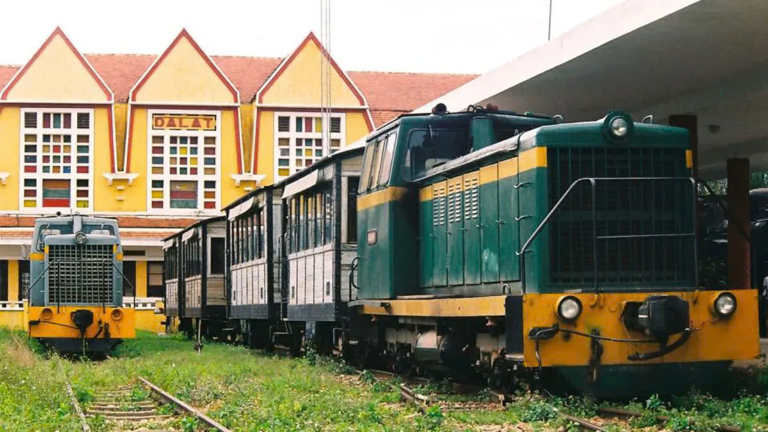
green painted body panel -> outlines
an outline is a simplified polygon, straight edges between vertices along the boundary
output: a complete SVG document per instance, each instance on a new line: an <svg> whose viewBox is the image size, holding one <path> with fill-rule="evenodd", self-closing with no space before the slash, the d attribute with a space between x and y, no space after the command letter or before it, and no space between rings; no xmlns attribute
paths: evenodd
<svg viewBox="0 0 768 432"><path fill-rule="evenodd" d="M433 287L433 273L434 266L433 249L434 245L433 236L433 226L432 222L433 204L431 200L420 202L419 225L419 287Z"/></svg>
<svg viewBox="0 0 768 432"><path fill-rule="evenodd" d="M463 235L464 257L464 282L468 285L475 285L481 283L481 229L480 224L479 185L468 189L465 181L464 202L464 213L463 217L464 227Z"/></svg>
<svg viewBox="0 0 768 432"><path fill-rule="evenodd" d="M483 283L492 283L500 281L499 256L499 236L498 227L499 211L498 182L490 182L480 186L480 222L482 229L482 251L481 256L482 264L481 271Z"/></svg>
<svg viewBox="0 0 768 432"><path fill-rule="evenodd" d="M499 198L498 202L499 208L499 236L500 240L499 255L500 275L501 281L515 281L520 279L519 266L519 258L517 254L520 248L519 227L519 203L518 194L520 189L517 185L517 181L518 175L506 177L499 180Z"/></svg>
<svg viewBox="0 0 768 432"><path fill-rule="evenodd" d="M449 194L447 201L447 233L448 255L448 281L450 285L460 285L464 284L464 231L463 208L463 195L461 191Z"/></svg>
<svg viewBox="0 0 768 432"><path fill-rule="evenodd" d="M402 222L416 219L416 195L414 190L401 200L375 206L358 211L358 255L360 259L358 267L358 286L361 288L358 293L359 298L393 298L400 295L415 294L417 289L419 261L415 258L418 246L416 228L413 224ZM376 243L370 246L367 241L367 232L376 229Z"/></svg>
<svg viewBox="0 0 768 432"><path fill-rule="evenodd" d="M443 116L408 116L384 127L376 136L398 129L398 139L393 155L389 184L359 193L363 197L387 187L407 187L411 192L407 197L359 210L358 221L360 264L358 278L360 298L392 298L399 295L420 294L488 295L508 285L512 293L522 288L519 251L548 213L553 199L550 188L551 167L534 167L521 172L480 184L470 196L468 182L478 169L515 157L538 146L553 149L595 149L602 154L601 149L686 149L688 145L687 131L679 128L635 123L630 138L620 143L608 138L602 121L553 125L551 119L529 118L522 128L541 127L518 135L515 148L508 145L514 141L505 141L506 150L472 158L472 152L462 159L467 161L414 182L406 158L407 142L412 131L439 130L460 127L471 132L473 149L491 150L495 146L486 141L506 138L519 118L503 118L487 114L460 113ZM571 283L553 285L551 228L548 224L529 246L525 258L525 287L527 292L538 293L560 292L573 287ZM418 189L432 188L430 200L418 202ZM450 182L457 180L462 175L461 189L448 195ZM377 232L377 243L369 246L365 239L371 229ZM691 220L683 219L685 227L691 226ZM493 121L483 120L484 115L491 117ZM680 171L681 178L689 174Z"/></svg>
<svg viewBox="0 0 768 432"><path fill-rule="evenodd" d="M446 216L447 201L446 196L433 199L433 266L433 273L432 286L436 287L447 286L448 282L447 261L447 214Z"/></svg>
<svg viewBox="0 0 768 432"><path fill-rule="evenodd" d="M493 120L489 117L483 116L479 116L472 119L470 123L470 135L472 138L472 148L476 150L489 146L497 142L496 133L495 135Z"/></svg>
<svg viewBox="0 0 768 432"><path fill-rule="evenodd" d="M538 168L521 172L518 179L522 185L519 189L520 223L520 251L525 241L529 239L535 230L546 216L549 210L547 188L548 179L546 168ZM545 227L528 248L525 258L526 284L526 292L535 292L539 293L552 292L548 284L549 252L549 228Z"/></svg>

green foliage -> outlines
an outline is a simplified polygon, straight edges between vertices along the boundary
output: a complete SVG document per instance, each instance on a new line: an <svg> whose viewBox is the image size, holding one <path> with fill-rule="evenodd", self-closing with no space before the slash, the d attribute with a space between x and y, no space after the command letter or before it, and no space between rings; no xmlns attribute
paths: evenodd
<svg viewBox="0 0 768 432"><path fill-rule="evenodd" d="M184 432L194 432L199 429L199 423L197 418L189 416L184 416L181 420L181 427Z"/></svg>
<svg viewBox="0 0 768 432"><path fill-rule="evenodd" d="M369 371L368 370L364 370L361 374L360 376L360 380L364 383L369 384L373 384L377 381L373 374Z"/></svg>
<svg viewBox="0 0 768 432"><path fill-rule="evenodd" d="M79 403L84 404L90 403L94 399L93 393L90 389L84 388L74 388L75 395Z"/></svg>
<svg viewBox="0 0 768 432"><path fill-rule="evenodd" d="M427 408L422 416L418 417L416 422L418 427L422 429L431 430L439 430L443 423L445 417L440 406L434 405Z"/></svg>

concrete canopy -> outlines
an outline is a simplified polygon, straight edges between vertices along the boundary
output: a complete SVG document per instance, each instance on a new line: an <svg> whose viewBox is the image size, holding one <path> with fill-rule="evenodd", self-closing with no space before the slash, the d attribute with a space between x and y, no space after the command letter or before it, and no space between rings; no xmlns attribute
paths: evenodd
<svg viewBox="0 0 768 432"><path fill-rule="evenodd" d="M699 175L705 179L724 178L726 158L749 157L752 170L768 170L768 17L768 2L749 0L629 0L553 40L421 107L416 112L427 112L438 102L444 102L452 112L460 110L471 104L494 103L505 109L563 115L566 121L594 120L603 117L608 109L627 110L637 121L651 113L656 123L665 123L672 114L692 114L698 117L699 155Z"/></svg>

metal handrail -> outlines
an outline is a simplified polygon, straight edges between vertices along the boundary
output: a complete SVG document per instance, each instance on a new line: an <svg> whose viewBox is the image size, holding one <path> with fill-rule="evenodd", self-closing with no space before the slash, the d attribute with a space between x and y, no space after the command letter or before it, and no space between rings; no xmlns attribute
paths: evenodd
<svg viewBox="0 0 768 432"><path fill-rule="evenodd" d="M595 293L599 293L597 249L597 240L604 240L634 238L660 238L683 237L694 237L694 263L698 263L698 240L695 229L690 233L616 236L597 236L596 199L596 182L663 181L691 181L693 202L692 211L692 216L695 221L697 198L696 187L698 182L695 178L689 177L618 177L616 178L581 178L574 181L556 203L517 253L521 275L521 283L522 293L526 294L526 277L525 256L531 244L549 222L578 184L588 182L590 183L592 192L591 201L592 227L593 240L592 245L593 275ZM694 271L695 286L698 286L698 271Z"/></svg>

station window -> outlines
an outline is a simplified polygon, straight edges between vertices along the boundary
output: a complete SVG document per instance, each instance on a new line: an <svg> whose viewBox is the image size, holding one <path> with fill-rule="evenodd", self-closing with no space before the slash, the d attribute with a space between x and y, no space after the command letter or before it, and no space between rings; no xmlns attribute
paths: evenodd
<svg viewBox="0 0 768 432"><path fill-rule="evenodd" d="M218 207L219 187L219 156L220 149L219 113L167 113L150 111L149 121L150 131L148 139L149 177L149 206L152 211L170 211L176 213L184 213L199 209L214 210Z"/></svg>
<svg viewBox="0 0 768 432"><path fill-rule="evenodd" d="M303 169L310 166L318 160L341 149L345 144L345 114L332 114L330 118L323 117L317 113L280 113L275 116L275 165L276 179L282 179ZM330 138L323 132L329 128Z"/></svg>
<svg viewBox="0 0 768 432"><path fill-rule="evenodd" d="M20 190L21 207L26 210L46 209L63 209L76 208L80 210L92 210L91 164L93 157L93 109L21 109L23 121L21 125L21 148L22 158Z"/></svg>
<svg viewBox="0 0 768 432"><path fill-rule="evenodd" d="M148 262L148 276L147 297L164 297L163 276L164 267L162 262Z"/></svg>

